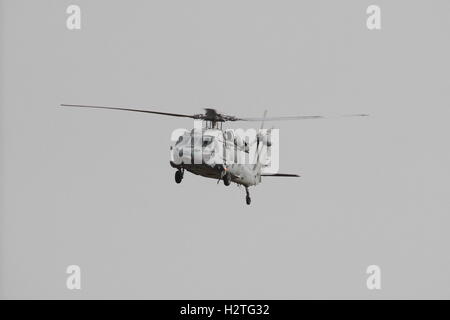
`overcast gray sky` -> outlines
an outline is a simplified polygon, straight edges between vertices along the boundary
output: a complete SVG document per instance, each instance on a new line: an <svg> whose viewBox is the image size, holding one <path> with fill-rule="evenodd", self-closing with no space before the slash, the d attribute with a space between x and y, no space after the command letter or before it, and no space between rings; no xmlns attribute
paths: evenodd
<svg viewBox="0 0 450 320"><path fill-rule="evenodd" d="M0 0L1 132L1 192L0 295L4 298L364 298L450 298L450 225L449 110L450 1L423 1L330 1L213 1L209 0L169 1L46 1ZM271 124L280 129L280 172L302 174L300 179L268 178L251 190L252 206L245 205L245 189L188 174L180 185L174 184L174 169L169 166L168 142L173 129L193 127L189 120L113 111L58 108L59 103L140 106L169 112L200 113L202 108L215 106L223 113L239 116L261 116L265 108L269 115L370 113L370 118L275 122ZM376 263L382 270L382 291L371 291L366 288L366 267ZM371 3L381 6L382 30L370 32L366 27L366 9ZM78 264L82 271L82 289L71 291L66 288L66 266ZM66 26L68 4L79 4L82 14L82 30L69 31Z"/></svg>

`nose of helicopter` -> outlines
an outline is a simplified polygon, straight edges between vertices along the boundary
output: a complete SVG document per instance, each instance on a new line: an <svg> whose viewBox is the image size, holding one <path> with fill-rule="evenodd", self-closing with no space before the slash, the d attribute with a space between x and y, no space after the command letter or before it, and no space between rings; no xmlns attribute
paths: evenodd
<svg viewBox="0 0 450 320"><path fill-rule="evenodd" d="M199 164L205 162L207 163L214 160L215 156L215 152L212 148L211 150L206 148L204 149L200 147L196 148L196 147L192 148L191 146L174 146L171 151L172 161L178 164L184 163L187 164L191 164L192 156L194 156L195 162Z"/></svg>
<svg viewBox="0 0 450 320"><path fill-rule="evenodd" d="M191 148L188 146L174 146L172 149L172 161L173 161L178 164L185 163L191 163Z"/></svg>

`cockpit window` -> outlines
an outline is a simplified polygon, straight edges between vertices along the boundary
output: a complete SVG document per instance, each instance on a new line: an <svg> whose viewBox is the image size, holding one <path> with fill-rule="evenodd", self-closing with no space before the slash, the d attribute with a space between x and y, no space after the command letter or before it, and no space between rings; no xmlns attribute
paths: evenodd
<svg viewBox="0 0 450 320"><path fill-rule="evenodd" d="M213 138L208 136L204 136L203 139L203 141L202 146L205 147L209 145L213 140Z"/></svg>
<svg viewBox="0 0 450 320"><path fill-rule="evenodd" d="M183 138L183 136L180 136L177 141L176 144L177 145L182 142Z"/></svg>

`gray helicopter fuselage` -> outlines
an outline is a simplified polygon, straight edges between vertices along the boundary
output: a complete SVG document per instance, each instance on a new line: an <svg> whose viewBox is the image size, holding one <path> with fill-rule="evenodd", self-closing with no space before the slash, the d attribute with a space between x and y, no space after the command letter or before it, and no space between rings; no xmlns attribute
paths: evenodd
<svg viewBox="0 0 450 320"><path fill-rule="evenodd" d="M237 156L239 153L245 155L254 152L242 138L234 136L228 131L224 131L217 129L204 129L196 134L193 129L191 132L186 130L170 148L170 154L171 158L170 163L172 167L185 170L197 175L218 180L222 178L224 173L229 173L233 182L247 187L256 185L261 182L261 166L255 163L246 163L245 160L238 161Z"/></svg>

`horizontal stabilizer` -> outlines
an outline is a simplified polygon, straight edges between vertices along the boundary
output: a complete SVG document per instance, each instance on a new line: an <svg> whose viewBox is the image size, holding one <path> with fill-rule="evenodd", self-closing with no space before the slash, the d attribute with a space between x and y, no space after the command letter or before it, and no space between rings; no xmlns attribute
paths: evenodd
<svg viewBox="0 0 450 320"><path fill-rule="evenodd" d="M261 176L270 177L300 177L299 175L295 174L288 174L279 173L275 174L261 174Z"/></svg>

